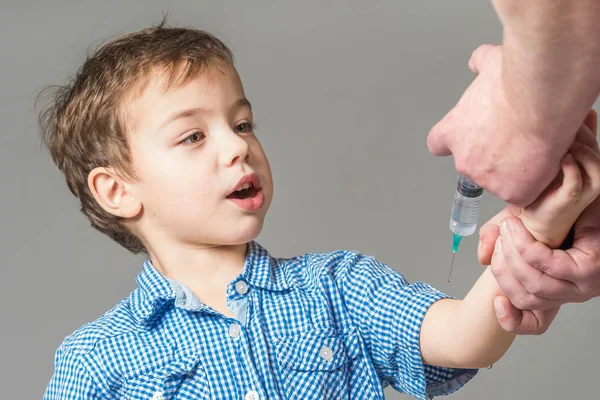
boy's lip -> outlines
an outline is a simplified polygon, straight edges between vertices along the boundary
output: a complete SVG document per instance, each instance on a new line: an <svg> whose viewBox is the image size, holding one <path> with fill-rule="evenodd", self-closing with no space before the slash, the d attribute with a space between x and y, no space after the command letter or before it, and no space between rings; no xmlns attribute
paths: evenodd
<svg viewBox="0 0 600 400"><path fill-rule="evenodd" d="M242 185L246 183L250 183L253 185L256 190L260 190L261 186L260 179L256 173L251 173L243 176L238 182L234 188L230 191L230 195L234 193L235 191L239 190Z"/></svg>

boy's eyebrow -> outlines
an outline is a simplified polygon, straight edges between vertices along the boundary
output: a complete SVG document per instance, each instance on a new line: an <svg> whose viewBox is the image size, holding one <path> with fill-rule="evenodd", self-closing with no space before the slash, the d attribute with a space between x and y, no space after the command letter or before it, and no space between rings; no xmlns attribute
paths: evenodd
<svg viewBox="0 0 600 400"><path fill-rule="evenodd" d="M159 132L167 125L175 120L191 116L200 112L205 111L205 109L201 107L193 108L177 112L168 117L164 122L163 121L156 132ZM241 98L231 105L230 109L240 108L246 106L252 109L251 103L245 98Z"/></svg>

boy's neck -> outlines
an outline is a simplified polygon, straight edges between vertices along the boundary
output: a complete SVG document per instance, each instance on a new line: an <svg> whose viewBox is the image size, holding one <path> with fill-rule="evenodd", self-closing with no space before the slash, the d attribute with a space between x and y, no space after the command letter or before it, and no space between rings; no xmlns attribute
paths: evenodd
<svg viewBox="0 0 600 400"><path fill-rule="evenodd" d="M245 264L247 249L247 243L239 245L227 246L218 246L203 248L193 248L182 246L175 249L167 249L163 247L161 252L150 251L150 258L154 267L164 275L186 286L204 303L215 308L222 308L218 304L224 304L227 285L241 273Z"/></svg>

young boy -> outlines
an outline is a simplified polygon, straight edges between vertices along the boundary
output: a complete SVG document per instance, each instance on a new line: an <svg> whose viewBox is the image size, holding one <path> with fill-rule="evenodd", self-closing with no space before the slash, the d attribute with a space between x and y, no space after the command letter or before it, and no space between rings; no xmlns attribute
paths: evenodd
<svg viewBox="0 0 600 400"><path fill-rule="evenodd" d="M491 273L487 269L463 301L454 300L422 282L410 284L400 274L369 256L349 251L304 255L289 259L273 258L256 241L274 193L269 163L253 130L253 115L229 51L218 39L200 30L167 28L163 24L113 40L88 59L73 81L59 92L41 117L43 135L53 157L92 225L132 252L149 255L137 280L138 288L107 313L68 336L57 351L54 374L45 393L45 399L384 399L383 388L388 385L422 400L455 391L475 375L478 368L492 364L504 354L515 336L500 329L491 302L500 292ZM520 217L538 240L558 247L581 211L600 193L600 156L589 147L577 142L563 162L563 176L533 205L524 209ZM588 142L593 133L583 125L579 136ZM502 253L495 252L491 263L497 262Z"/></svg>

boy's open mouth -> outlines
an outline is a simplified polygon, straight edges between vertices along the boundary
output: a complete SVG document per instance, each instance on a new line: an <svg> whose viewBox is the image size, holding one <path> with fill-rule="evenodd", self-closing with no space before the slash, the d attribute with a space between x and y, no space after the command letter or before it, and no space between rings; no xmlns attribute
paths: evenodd
<svg viewBox="0 0 600 400"><path fill-rule="evenodd" d="M252 182L247 182L241 186L241 188L235 191L226 197L229 199L244 199L251 198L255 197L258 192L258 188L257 190Z"/></svg>
<svg viewBox="0 0 600 400"><path fill-rule="evenodd" d="M258 211L264 204L265 198L260 180L256 173L250 173L242 177L232 191L226 198L230 200L240 208L246 211Z"/></svg>

